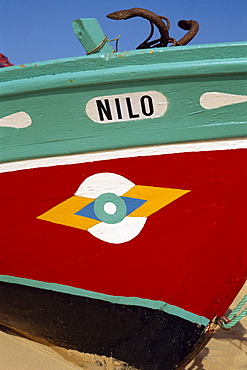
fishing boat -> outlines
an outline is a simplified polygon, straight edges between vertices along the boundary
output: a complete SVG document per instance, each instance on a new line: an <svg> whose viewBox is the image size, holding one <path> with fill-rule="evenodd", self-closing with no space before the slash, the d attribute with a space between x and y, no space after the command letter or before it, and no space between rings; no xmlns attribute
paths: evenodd
<svg viewBox="0 0 247 370"><path fill-rule="evenodd" d="M160 21L166 24L166 29L156 43L145 39L144 48L122 52L114 52L96 19L79 19L73 22L75 33L87 52L85 56L8 67L0 69L1 197L0 312L0 324L36 339L97 356L97 365L102 367L106 358L111 359L113 369L163 370L182 369L203 347L212 335L216 324L230 321L224 315L247 279L246 217L247 201L247 131L246 58L247 42L188 46L169 38L167 20L159 16ZM110 18L123 19L123 13L115 12ZM196 23L189 23L190 34ZM165 48L169 42L179 46ZM148 17L152 28L157 23Z"/></svg>

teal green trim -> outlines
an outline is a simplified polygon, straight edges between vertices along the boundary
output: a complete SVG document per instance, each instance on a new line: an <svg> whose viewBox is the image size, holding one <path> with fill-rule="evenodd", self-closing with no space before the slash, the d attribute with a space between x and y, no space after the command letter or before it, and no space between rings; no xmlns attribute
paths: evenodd
<svg viewBox="0 0 247 370"><path fill-rule="evenodd" d="M222 74L223 69L226 75L230 63L231 69L231 75L243 73L247 71L247 59L240 62L234 58L233 59L206 61L182 62L169 63L161 63L156 67L152 64L130 66L129 65L101 70L82 71L71 73L64 73L52 75L49 74L31 79L30 78L5 82L1 82L1 88L0 97L10 96L22 94L27 94L49 90L80 87L84 86L103 85L107 83L116 83L140 81L147 79L147 75L149 80L159 80L165 77L167 79L176 77L211 76Z"/></svg>
<svg viewBox="0 0 247 370"><path fill-rule="evenodd" d="M22 285L48 290L84 297L106 301L116 304L139 306L154 309L160 310L169 314L180 317L191 322L206 326L208 325L209 321L207 318L192 313L175 306L169 304L161 301L156 301L134 297L127 297L115 296L94 292L59 284L42 282L34 280L15 277L12 276L0 275L0 281L3 282Z"/></svg>
<svg viewBox="0 0 247 370"><path fill-rule="evenodd" d="M109 53L113 52L113 48L108 44L107 39L102 30L98 22L95 18L88 18L84 19L80 18L73 21L72 24L74 32L76 36L83 46L87 53L88 54L101 52L99 53Z"/></svg>
<svg viewBox="0 0 247 370"><path fill-rule="evenodd" d="M165 64L187 62L201 61L203 63L207 61L216 61L234 59L240 63L242 60L246 60L246 52L247 42L238 42L234 43L211 44L195 45L190 45L174 48L163 48L136 50L114 53L98 54L87 56L69 58L33 63L5 68L0 69L0 82L50 75L61 74L67 72L82 72L92 70L102 70L105 68L119 67L128 65L131 67L136 65L155 64L161 63Z"/></svg>
<svg viewBox="0 0 247 370"><path fill-rule="evenodd" d="M29 127L18 129L7 127L0 127L0 155L2 163L29 159L108 150L164 144L247 137L247 117L246 102L225 106L215 109L204 109L200 104L200 97L207 92L216 92L239 95L246 95L247 81L246 77L247 65L246 51L247 43L231 44L186 46L175 48L158 48L154 50L139 50L127 52L102 54L60 60L0 69L0 118L19 112L25 112L31 117L32 123ZM86 108L88 102L97 97L136 93L140 92L146 94L147 91L157 91L164 95L168 102L168 109L163 116L148 119L112 122L101 124L95 122L87 115Z"/></svg>

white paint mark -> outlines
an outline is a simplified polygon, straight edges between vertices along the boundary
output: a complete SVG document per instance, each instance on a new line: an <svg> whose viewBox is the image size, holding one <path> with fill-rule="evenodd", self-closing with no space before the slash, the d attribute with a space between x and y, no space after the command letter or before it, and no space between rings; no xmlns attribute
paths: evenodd
<svg viewBox="0 0 247 370"><path fill-rule="evenodd" d="M157 91L146 91L144 92L139 92L115 95L95 97L87 102L86 108L86 112L89 118L95 122L102 124L116 122L122 122L136 120L140 120L159 117L163 116L167 109L168 105L167 98L161 93Z"/></svg>
<svg viewBox="0 0 247 370"><path fill-rule="evenodd" d="M32 123L31 117L26 113L24 112L18 112L4 117L0 119L0 127L10 127L19 129L20 128L24 128L30 126Z"/></svg>
<svg viewBox="0 0 247 370"><path fill-rule="evenodd" d="M119 196L120 196L132 188L135 184L129 180L117 174L111 173L98 173L87 178L79 187L75 194L76 196L80 196L90 198L96 199L98 197L102 194L107 193L114 193Z"/></svg>
<svg viewBox="0 0 247 370"><path fill-rule="evenodd" d="M0 173L39 168L86 163L110 160L112 159L127 158L143 157L147 156L164 155L179 153L213 151L233 150L240 149L247 149L247 138L241 139L216 140L203 142L194 142L175 144L158 145L156 146L142 147L127 149L123 149L94 153L89 153L73 155L53 157L33 159L21 161L0 164Z"/></svg>
<svg viewBox="0 0 247 370"><path fill-rule="evenodd" d="M205 109L215 109L221 107L240 103L247 102L247 96L245 95L239 95L231 94L216 92L205 92L200 98L200 102L201 106Z"/></svg>
<svg viewBox="0 0 247 370"><path fill-rule="evenodd" d="M99 239L109 243L118 244L126 242L131 240L138 235L144 226L146 222L147 218L145 217L130 217L126 216L121 222L114 224L109 224L102 222L88 229L91 234Z"/></svg>

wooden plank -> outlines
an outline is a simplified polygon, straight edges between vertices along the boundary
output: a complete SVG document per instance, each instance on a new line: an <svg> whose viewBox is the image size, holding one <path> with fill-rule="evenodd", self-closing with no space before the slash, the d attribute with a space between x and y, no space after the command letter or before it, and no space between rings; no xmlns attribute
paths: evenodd
<svg viewBox="0 0 247 370"><path fill-rule="evenodd" d="M114 51L108 42L106 37L101 28L98 22L95 18L91 18L85 19L79 18L81 19L74 20L72 23L75 35L81 43L88 54L95 53L111 53Z"/></svg>

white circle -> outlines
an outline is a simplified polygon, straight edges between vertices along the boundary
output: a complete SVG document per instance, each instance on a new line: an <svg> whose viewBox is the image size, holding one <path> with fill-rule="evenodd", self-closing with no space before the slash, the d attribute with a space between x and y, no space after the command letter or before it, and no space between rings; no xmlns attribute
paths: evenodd
<svg viewBox="0 0 247 370"><path fill-rule="evenodd" d="M108 214L112 215L116 213L117 209L117 208L115 204L111 202L107 202L104 206L104 211Z"/></svg>

